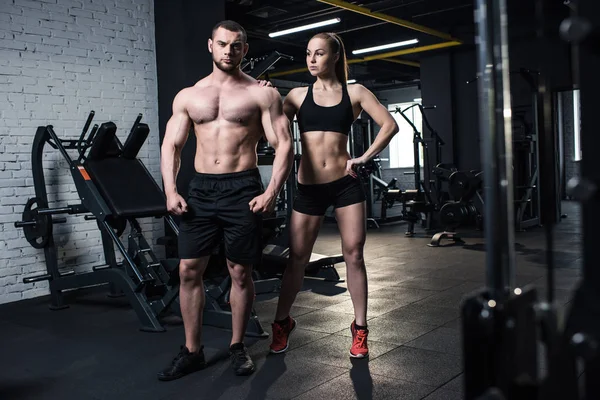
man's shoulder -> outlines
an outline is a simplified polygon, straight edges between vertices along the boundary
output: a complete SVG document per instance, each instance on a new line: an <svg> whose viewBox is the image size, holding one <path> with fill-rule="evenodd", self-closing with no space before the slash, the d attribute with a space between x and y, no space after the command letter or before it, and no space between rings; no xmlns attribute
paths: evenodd
<svg viewBox="0 0 600 400"><path fill-rule="evenodd" d="M256 83L252 85L248 85L248 89L253 95L253 96L259 103L267 105L271 104L276 101L281 101L281 96L276 88L272 87L265 86L261 86Z"/></svg>

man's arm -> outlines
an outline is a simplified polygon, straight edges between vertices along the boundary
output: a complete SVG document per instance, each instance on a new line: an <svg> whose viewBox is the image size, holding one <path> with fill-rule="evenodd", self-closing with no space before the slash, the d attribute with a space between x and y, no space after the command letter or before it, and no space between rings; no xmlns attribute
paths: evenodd
<svg viewBox="0 0 600 400"><path fill-rule="evenodd" d="M374 141L371 145L359 159L363 164L378 154L387 146L399 129L394 119L387 109L382 105L372 92L361 85L356 85L356 89L362 109L368 113L372 117L376 124L381 127Z"/></svg>
<svg viewBox="0 0 600 400"><path fill-rule="evenodd" d="M290 121L283 111L283 107L280 95L276 89L269 88L265 88L261 90L269 91L266 95L267 101L263 104L261 120L267 141L274 147L275 151L271 180L265 191L265 195L271 200L275 200L290 172L293 162L293 157L292 142L290 130Z"/></svg>
<svg viewBox="0 0 600 400"><path fill-rule="evenodd" d="M186 206L183 199L178 200L179 196L177 192L176 183L176 179L180 166L182 148L186 143L191 122L185 106L185 89L178 93L173 102L173 113L166 126L166 130L161 149L161 170L169 211L178 214L186 211Z"/></svg>

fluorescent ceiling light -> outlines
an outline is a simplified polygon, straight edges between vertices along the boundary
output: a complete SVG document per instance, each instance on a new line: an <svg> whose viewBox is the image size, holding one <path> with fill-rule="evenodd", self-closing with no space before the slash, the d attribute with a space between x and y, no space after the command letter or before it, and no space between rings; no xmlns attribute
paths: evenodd
<svg viewBox="0 0 600 400"><path fill-rule="evenodd" d="M417 102L421 102L422 100L422 98L416 98L412 101Z"/></svg>
<svg viewBox="0 0 600 400"><path fill-rule="evenodd" d="M351 84L356 83L356 79L351 79L347 81L347 84Z"/></svg>
<svg viewBox="0 0 600 400"><path fill-rule="evenodd" d="M352 54L362 54L364 53L377 51L387 49L399 47L406 46L418 43L418 39L410 39L412 40L407 40L405 41L387 44L373 47L356 50L352 51Z"/></svg>
<svg viewBox="0 0 600 400"><path fill-rule="evenodd" d="M285 35L297 32L311 29L339 23L342 20L339 18L335 18L327 20L306 25L296 27L280 31L269 33L269 37L276 37Z"/></svg>

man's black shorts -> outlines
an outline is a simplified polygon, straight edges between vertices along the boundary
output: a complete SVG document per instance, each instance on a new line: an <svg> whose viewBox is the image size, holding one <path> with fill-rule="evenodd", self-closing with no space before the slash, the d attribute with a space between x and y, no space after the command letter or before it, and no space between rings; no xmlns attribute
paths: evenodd
<svg viewBox="0 0 600 400"><path fill-rule="evenodd" d="M179 258L184 259L197 258L210 255L223 238L226 258L233 262L244 265L255 265L259 263L262 255L262 215L253 213L250 209L249 202L264 191L258 168L245 171L225 174L208 174L196 173L189 186L189 191L187 200L188 210L182 217L178 242Z"/></svg>
<svg viewBox="0 0 600 400"><path fill-rule="evenodd" d="M362 202L366 200L364 188L360 179L347 175L342 178L328 183L307 185L298 183L297 187L298 189L293 208L294 210L303 214L323 216L328 208L332 206L339 208Z"/></svg>

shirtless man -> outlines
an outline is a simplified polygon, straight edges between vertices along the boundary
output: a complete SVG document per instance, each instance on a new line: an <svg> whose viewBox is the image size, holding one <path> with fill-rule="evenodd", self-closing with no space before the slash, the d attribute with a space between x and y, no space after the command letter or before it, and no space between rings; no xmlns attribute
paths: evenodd
<svg viewBox="0 0 600 400"><path fill-rule="evenodd" d="M161 167L168 207L171 213L182 216L179 238L180 305L185 329L185 344L169 366L158 374L158 380L173 380L206 367L201 340L201 331L204 302L203 276L211 252L223 237L228 269L232 280L230 298L232 314L232 336L230 350L232 367L237 375L250 375L255 367L243 343L243 339L254 299L254 286L250 269L260 261L262 250L262 213L272 211L277 197L291 169L293 156L289 123L283 112L280 95L274 88L262 86L240 70L241 61L248 50L245 30L234 21L223 21L216 25L207 46L213 57L213 72L193 86L180 91L173 101L173 114L168 122L162 148ZM187 200L177 193L176 178L179 168L181 151L186 141L192 123L198 141L194 160L196 174L189 186L189 194ZM256 146L263 133L276 151L270 183L264 191L257 166Z"/></svg>

